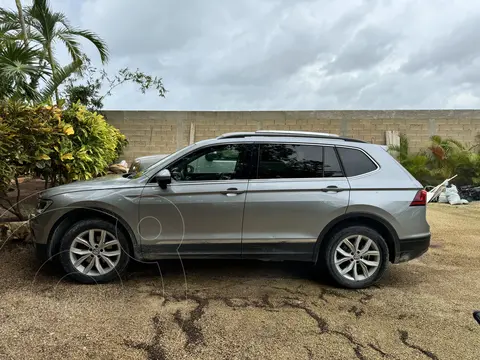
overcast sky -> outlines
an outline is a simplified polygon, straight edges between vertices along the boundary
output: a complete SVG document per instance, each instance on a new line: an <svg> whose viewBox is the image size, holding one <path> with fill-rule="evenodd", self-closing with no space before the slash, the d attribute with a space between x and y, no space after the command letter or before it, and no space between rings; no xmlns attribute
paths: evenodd
<svg viewBox="0 0 480 360"><path fill-rule="evenodd" d="M143 95L133 86L121 86L105 103L106 109L211 110L353 109L480 108L480 1L471 0L181 0L52 0L51 5L55 10L64 12L75 26L92 30L105 39L110 49L111 59L106 68L110 74L124 66L137 67L149 74L162 77L168 93L164 100L152 92ZM98 55L88 45L84 48L96 65L100 64ZM65 49L59 49L59 59L65 63L68 59ZM15 7L15 0L0 0L2 6Z"/></svg>

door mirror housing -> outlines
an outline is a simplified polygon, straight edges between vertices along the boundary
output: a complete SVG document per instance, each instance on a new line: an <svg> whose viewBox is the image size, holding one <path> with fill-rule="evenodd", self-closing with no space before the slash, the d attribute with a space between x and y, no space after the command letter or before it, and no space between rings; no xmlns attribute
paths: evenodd
<svg viewBox="0 0 480 360"><path fill-rule="evenodd" d="M167 185L171 183L171 174L169 170L167 169L163 169L155 176L155 180L160 187L160 188L165 189L167 188Z"/></svg>

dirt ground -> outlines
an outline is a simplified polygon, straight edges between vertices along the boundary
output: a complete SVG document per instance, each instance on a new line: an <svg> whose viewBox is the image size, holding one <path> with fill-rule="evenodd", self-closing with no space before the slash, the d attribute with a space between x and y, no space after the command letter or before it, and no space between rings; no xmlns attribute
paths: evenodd
<svg viewBox="0 0 480 360"><path fill-rule="evenodd" d="M408 263L392 266L379 285L359 292L337 289L312 279L310 269L306 264L227 261L183 261L187 272L184 277L180 261L161 262L160 267L150 264L135 264L122 282L98 286L80 285L65 280L57 269L49 265L40 268L29 245L7 244L0 252L0 359L55 359L60 358L83 359L371 359L478 359L480 350L480 327L472 318L472 311L480 308L480 204L457 207L433 203L427 210L433 234L431 250L421 258Z"/></svg>

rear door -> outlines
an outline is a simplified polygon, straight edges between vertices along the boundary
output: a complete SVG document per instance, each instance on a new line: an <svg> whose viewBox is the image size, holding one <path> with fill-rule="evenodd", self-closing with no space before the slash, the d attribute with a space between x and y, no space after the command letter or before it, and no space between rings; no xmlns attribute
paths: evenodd
<svg viewBox="0 0 480 360"><path fill-rule="evenodd" d="M242 257L311 260L315 244L321 231L332 219L345 213L349 203L349 184L343 173L334 147L326 145L289 143L259 143L257 147L258 155L257 173L250 181L246 199L242 241Z"/></svg>

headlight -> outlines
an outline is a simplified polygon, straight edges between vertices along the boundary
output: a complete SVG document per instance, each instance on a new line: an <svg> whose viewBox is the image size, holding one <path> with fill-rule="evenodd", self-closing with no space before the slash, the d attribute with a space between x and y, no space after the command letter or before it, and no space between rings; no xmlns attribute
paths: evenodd
<svg viewBox="0 0 480 360"><path fill-rule="evenodd" d="M44 199L39 199L37 203L36 211L38 215L39 214L43 212L52 204L52 200Z"/></svg>

